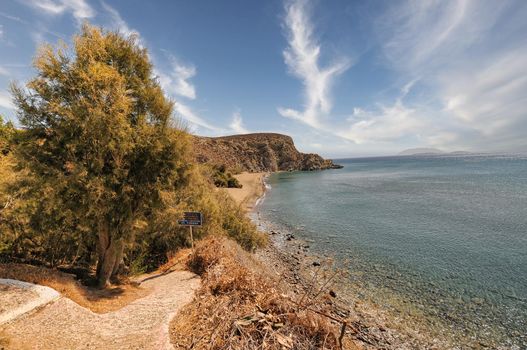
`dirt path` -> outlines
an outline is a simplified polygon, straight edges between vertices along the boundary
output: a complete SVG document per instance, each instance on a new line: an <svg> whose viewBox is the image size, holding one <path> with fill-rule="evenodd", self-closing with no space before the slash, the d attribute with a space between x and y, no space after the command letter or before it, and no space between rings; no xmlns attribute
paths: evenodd
<svg viewBox="0 0 527 350"><path fill-rule="evenodd" d="M15 319L32 310L48 303L60 297L59 293L51 288L47 287L10 279L0 279L0 325Z"/></svg>
<svg viewBox="0 0 527 350"><path fill-rule="evenodd" d="M195 290L200 286L200 279L195 275L186 271L175 271L164 275L153 276L145 279L142 284L153 291L144 298L138 299L119 310L103 314L96 314L65 297L61 297L35 312L21 317L12 322L0 326L0 337L7 338L8 342L0 342L0 349L13 349L171 349L167 325L180 308L192 300Z"/></svg>

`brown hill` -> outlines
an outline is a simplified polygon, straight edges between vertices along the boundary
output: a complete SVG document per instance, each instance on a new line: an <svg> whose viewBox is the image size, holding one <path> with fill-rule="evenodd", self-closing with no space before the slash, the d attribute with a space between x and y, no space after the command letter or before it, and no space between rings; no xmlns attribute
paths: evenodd
<svg viewBox="0 0 527 350"><path fill-rule="evenodd" d="M287 170L318 170L336 168L341 168L330 160L325 160L321 156L312 153L308 154L302 153L297 150L290 136L273 133L254 133L252 134L238 135L219 137L206 137L194 136L193 142L197 161L201 163L208 163L225 166L236 171L243 171L254 172Z"/></svg>

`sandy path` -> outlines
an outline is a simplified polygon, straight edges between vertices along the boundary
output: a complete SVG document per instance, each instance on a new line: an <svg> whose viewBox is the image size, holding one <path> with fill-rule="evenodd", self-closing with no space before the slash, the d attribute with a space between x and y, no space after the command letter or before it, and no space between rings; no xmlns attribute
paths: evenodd
<svg viewBox="0 0 527 350"><path fill-rule="evenodd" d="M0 307L0 325L15 319L32 310L48 303L60 297L60 294L52 288L47 287L10 279L0 279Z"/></svg>
<svg viewBox="0 0 527 350"><path fill-rule="evenodd" d="M5 349L171 349L167 325L180 308L192 300L195 290L200 286L200 279L195 275L186 271L175 271L164 275L160 275L145 281L141 284L153 291L144 298L138 299L119 310L103 314L96 314L65 297L61 297L34 313L23 316L10 323L0 326L1 336L9 340Z"/></svg>
<svg viewBox="0 0 527 350"><path fill-rule="evenodd" d="M227 188L226 190L229 194L236 202L244 207L248 211L252 209L257 199L264 194L263 178L268 173L244 173L233 176L242 184L242 188Z"/></svg>

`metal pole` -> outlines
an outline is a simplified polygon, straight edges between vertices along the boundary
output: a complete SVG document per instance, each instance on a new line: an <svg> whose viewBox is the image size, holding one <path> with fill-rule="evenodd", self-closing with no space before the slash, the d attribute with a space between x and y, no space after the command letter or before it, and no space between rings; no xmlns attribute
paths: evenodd
<svg viewBox="0 0 527 350"><path fill-rule="evenodd" d="M189 225L190 231L190 233L191 245L193 251L194 249L193 236L192 227L193 226Z"/></svg>

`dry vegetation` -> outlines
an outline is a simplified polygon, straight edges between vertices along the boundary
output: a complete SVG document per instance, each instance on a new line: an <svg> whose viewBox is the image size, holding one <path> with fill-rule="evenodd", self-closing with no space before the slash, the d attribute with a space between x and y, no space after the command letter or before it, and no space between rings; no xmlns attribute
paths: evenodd
<svg viewBox="0 0 527 350"><path fill-rule="evenodd" d="M149 291L132 283L124 284L117 286L113 286L103 290L84 286L73 275L56 270L40 266L33 266L24 264L8 263L6 264L0 264L0 278L14 279L37 284L47 286L56 290L64 296L69 298L78 304L89 309L94 312L101 313L113 311L121 308L131 302L146 295Z"/></svg>
<svg viewBox="0 0 527 350"><path fill-rule="evenodd" d="M315 303L303 303L307 298L290 296L287 286L280 283L276 277L257 262L255 258L228 239L216 237L209 237L199 243L194 254L189 256L188 263L189 268L202 276L202 287L197 293L195 301L182 310L171 323L171 339L177 349L360 349L350 338L342 335L343 324L332 317L330 304L322 301Z"/></svg>
<svg viewBox="0 0 527 350"><path fill-rule="evenodd" d="M198 162L227 167L237 173L245 171L252 172L299 170L316 170L340 167L316 154L307 154L299 152L296 148L290 136L273 133L252 133L254 134L237 135L218 137L205 137L193 136L192 142L196 151L195 155Z"/></svg>

